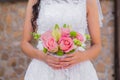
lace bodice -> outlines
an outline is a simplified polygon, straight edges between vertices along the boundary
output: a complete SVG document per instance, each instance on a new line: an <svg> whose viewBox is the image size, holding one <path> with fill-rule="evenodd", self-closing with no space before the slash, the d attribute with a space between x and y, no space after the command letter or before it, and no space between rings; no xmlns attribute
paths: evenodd
<svg viewBox="0 0 120 80"><path fill-rule="evenodd" d="M86 0L41 0L41 6L38 19L37 20L38 29L38 33L42 33L47 30L52 28L55 24L59 24L61 26L64 24L68 24L72 26L73 29L79 32L85 33L85 31L87 27L86 11Z"/></svg>

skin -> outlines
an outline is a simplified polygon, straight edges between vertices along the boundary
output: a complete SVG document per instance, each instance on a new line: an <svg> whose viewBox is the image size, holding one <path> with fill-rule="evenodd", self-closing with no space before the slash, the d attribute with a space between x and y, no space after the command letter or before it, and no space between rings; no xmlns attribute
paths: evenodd
<svg viewBox="0 0 120 80"><path fill-rule="evenodd" d="M43 53L44 52L33 47L30 43L30 42L32 38L31 32L33 31L31 23L32 7L36 2L36 0L29 0L28 3L28 5L26 9L26 15L24 25L23 33L23 37L21 43L21 47L25 54L30 57L33 58L43 61L48 64L48 65L54 69L67 68L74 66L74 65L84 61L91 60L95 59L98 55L100 53L101 47L101 41L100 28L99 21L98 8L96 2L96 0L87 0L87 13L88 25L88 29L90 33L90 35L92 39L92 44L90 48L84 51L77 51L73 54L69 54L65 56L67 57L60 59L62 58L57 58L53 56L48 55Z"/></svg>

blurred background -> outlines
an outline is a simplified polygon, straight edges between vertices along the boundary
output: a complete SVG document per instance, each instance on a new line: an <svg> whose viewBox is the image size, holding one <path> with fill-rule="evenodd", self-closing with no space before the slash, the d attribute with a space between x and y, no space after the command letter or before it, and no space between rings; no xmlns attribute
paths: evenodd
<svg viewBox="0 0 120 80"><path fill-rule="evenodd" d="M25 72L31 60L30 58L25 55L24 54L21 50L20 45L21 36L22 34L23 24L25 16L25 10L27 5L27 1L21 0L0 0L0 80L23 80ZM99 57L94 61L94 65L97 71L97 72L99 79L100 80L120 80L114 76L119 74L118 67L120 66L115 67L117 63L119 66L119 62L114 60L119 60L118 58L118 54L120 53L114 50L119 46L114 45L117 44L114 42L118 40L119 39L117 38L115 38L115 34L118 34L115 32L117 24L115 26L115 20L116 22L115 15L115 10L118 10L116 9L115 8L115 1L113 0L101 0L102 12L103 10L104 18L104 27L101 28L102 46L102 50ZM116 1L120 2L119 0ZM116 40L114 39L118 39ZM116 55L117 57L115 57Z"/></svg>

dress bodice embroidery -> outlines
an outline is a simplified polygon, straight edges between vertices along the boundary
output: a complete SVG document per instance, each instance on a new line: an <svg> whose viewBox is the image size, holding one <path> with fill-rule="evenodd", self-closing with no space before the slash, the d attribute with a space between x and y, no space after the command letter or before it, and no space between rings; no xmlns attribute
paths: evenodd
<svg viewBox="0 0 120 80"><path fill-rule="evenodd" d="M37 32L40 33L42 33L49 29L51 29L55 24L59 24L60 26L60 27L64 24L68 24L72 26L73 30L80 32L85 33L87 26L86 10L86 0L41 0L40 9L39 15L37 20L38 30Z"/></svg>

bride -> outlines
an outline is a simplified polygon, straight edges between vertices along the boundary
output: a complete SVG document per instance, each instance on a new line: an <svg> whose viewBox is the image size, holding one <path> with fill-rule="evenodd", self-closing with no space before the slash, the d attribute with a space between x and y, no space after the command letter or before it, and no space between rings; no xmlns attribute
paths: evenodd
<svg viewBox="0 0 120 80"><path fill-rule="evenodd" d="M24 80L98 80L98 79L95 68L91 62L91 60L97 57L100 52L101 48L100 28L102 23L103 16L102 15L100 4L98 0L29 0L28 3L28 5L26 9L26 15L23 32L23 37L21 43L21 47L25 54L30 57L32 58L32 60L29 65L25 75ZM92 40L91 41L91 47L85 50L81 48L73 54L68 54L64 57L66 58L60 58L50 55L46 54L42 51L43 47L41 42L39 41L36 48L33 47L30 43L30 42L32 38L31 32L37 31L37 33L43 33L49 29L52 29L52 26L57 23L61 26L65 23L65 24L69 24L72 25L74 30L82 33L86 33L87 28L88 30Z"/></svg>

